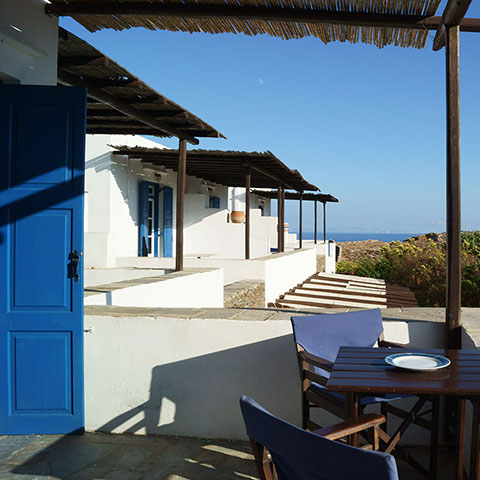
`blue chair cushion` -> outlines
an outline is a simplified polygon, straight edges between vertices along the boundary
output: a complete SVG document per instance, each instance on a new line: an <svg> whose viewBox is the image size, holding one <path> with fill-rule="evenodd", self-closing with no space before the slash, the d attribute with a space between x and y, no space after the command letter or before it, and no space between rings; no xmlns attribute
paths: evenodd
<svg viewBox="0 0 480 480"><path fill-rule="evenodd" d="M308 352L333 363L336 359L340 346L373 347L384 330L380 309L376 309L341 313L314 315L291 317L291 319L295 342L303 347ZM325 378L329 378L329 372L315 366L314 371Z"/></svg>
<svg viewBox="0 0 480 480"><path fill-rule="evenodd" d="M382 452L364 450L324 438L312 432L305 431L274 416L250 398L243 396L240 401L241 408L247 431L248 436L269 450L276 468L279 480L351 480L355 478L369 480L398 480L398 474L395 460L392 455Z"/></svg>

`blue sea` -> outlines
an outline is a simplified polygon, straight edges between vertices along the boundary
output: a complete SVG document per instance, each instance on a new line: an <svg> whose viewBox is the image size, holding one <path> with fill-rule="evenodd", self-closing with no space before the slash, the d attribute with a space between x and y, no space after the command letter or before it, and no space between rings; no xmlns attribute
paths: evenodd
<svg viewBox="0 0 480 480"><path fill-rule="evenodd" d="M378 240L385 242L402 241L417 235L422 235L419 233L343 233L327 232L327 239L337 242L353 241ZM314 237L313 232L304 232L302 237L306 240L312 240ZM318 240L323 239L323 232L320 231L317 235Z"/></svg>

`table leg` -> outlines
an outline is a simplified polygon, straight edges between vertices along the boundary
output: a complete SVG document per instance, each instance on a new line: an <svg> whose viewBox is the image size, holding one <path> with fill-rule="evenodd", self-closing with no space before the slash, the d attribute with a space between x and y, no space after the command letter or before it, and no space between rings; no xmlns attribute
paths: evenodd
<svg viewBox="0 0 480 480"><path fill-rule="evenodd" d="M348 419L355 417L359 415L359 396L357 393L349 392L346 397L346 411ZM349 441L350 445L357 447L359 446L359 439L358 432L349 436Z"/></svg>
<svg viewBox="0 0 480 480"><path fill-rule="evenodd" d="M475 398L471 400L473 408L472 431L472 436L470 458L470 480L478 480L480 471L480 458L479 454L480 442L480 407L479 400Z"/></svg>
<svg viewBox="0 0 480 480"><path fill-rule="evenodd" d="M436 396L431 399L432 404L431 423L431 430L430 453L429 478L433 480L437 479L438 452L439 436L439 419L440 397Z"/></svg>
<svg viewBox="0 0 480 480"><path fill-rule="evenodd" d="M464 447L465 443L465 434L466 412L466 399L459 399L458 404L458 414L457 437L457 446L456 467L455 480L463 480L464 476L464 463L465 451Z"/></svg>

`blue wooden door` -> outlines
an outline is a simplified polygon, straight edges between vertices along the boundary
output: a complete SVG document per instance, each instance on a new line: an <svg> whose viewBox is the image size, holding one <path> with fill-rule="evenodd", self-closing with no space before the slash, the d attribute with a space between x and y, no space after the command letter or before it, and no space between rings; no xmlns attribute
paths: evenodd
<svg viewBox="0 0 480 480"><path fill-rule="evenodd" d="M173 240L172 235L173 213L173 188L166 186L163 187L164 195L164 201L163 224L163 257L172 257L172 242Z"/></svg>
<svg viewBox="0 0 480 480"><path fill-rule="evenodd" d="M83 229L84 151L86 111L86 91L82 88L0 85L0 396L0 434L43 434L82 432L84 427L83 382Z"/></svg>

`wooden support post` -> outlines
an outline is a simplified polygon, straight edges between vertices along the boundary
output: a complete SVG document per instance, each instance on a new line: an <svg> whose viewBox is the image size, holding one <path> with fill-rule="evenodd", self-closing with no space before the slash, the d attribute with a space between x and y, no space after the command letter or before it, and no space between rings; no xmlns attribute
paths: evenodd
<svg viewBox="0 0 480 480"><path fill-rule="evenodd" d="M326 243L326 202L323 202L323 239L325 245Z"/></svg>
<svg viewBox="0 0 480 480"><path fill-rule="evenodd" d="M446 349L461 349L461 204L460 181L460 124L459 71L459 25L446 28L446 86L447 108L447 167L446 184L447 210L446 214L447 250L446 329Z"/></svg>
<svg viewBox="0 0 480 480"><path fill-rule="evenodd" d="M184 202L186 178L186 159L187 151L186 140L180 138L179 145L179 156L178 160L177 183L176 221L176 247L175 270L178 271L183 271L183 255L184 225Z"/></svg>
<svg viewBox="0 0 480 480"><path fill-rule="evenodd" d="M251 173L250 169L248 169L245 182L246 183L246 187L245 218L245 259L250 259L250 203L251 197L250 199L251 179Z"/></svg>
<svg viewBox="0 0 480 480"><path fill-rule="evenodd" d="M302 199L302 192L300 192L299 205L299 248L302 249L303 245L303 224Z"/></svg>
<svg viewBox="0 0 480 480"><path fill-rule="evenodd" d="M317 200L314 200L314 244L317 244Z"/></svg>
<svg viewBox="0 0 480 480"><path fill-rule="evenodd" d="M281 251L281 234L282 230L281 217L281 186L279 186L277 190L277 252L280 253Z"/></svg>
<svg viewBox="0 0 480 480"><path fill-rule="evenodd" d="M285 252L285 189L282 185L281 192L281 197L282 195L281 203L282 207L281 209L282 213L281 228L281 252Z"/></svg>

